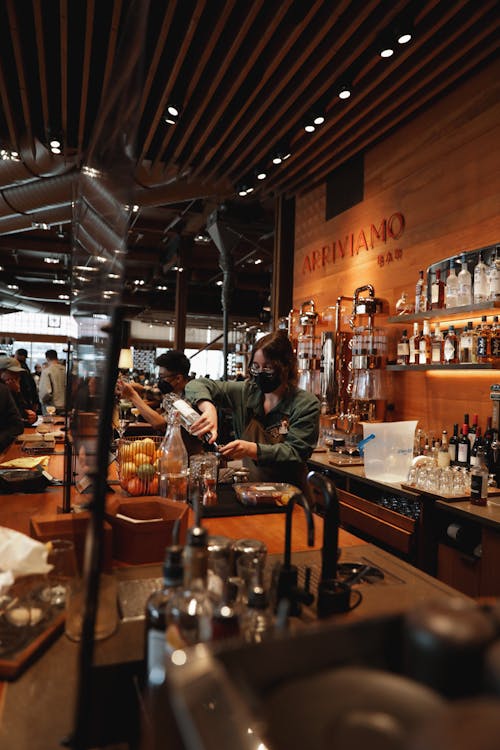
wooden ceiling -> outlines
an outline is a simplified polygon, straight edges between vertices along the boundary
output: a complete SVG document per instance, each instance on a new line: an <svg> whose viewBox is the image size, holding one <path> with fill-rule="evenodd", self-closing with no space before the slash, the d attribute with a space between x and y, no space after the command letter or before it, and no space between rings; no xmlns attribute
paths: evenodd
<svg viewBox="0 0 500 750"><path fill-rule="evenodd" d="M219 252L212 241L196 242L213 210L221 208L224 224L235 239L231 249L235 265L231 314L237 318L256 318L268 303L272 273L274 207L277 196L293 197L321 183L334 168L378 142L498 55L500 12L496 0L419 0L150 0L0 0L0 149L6 150L0 162L0 303L4 312L15 308L67 312L66 286L53 280L67 281L70 262L73 177L86 163L95 123L113 85L126 14L134 4L147 14L143 61L133 74L140 87L136 117L134 212L130 226L123 298L132 316L160 320L172 314L179 265L187 276L188 312L202 316L220 315ZM326 121L312 133L304 132L304 122L319 108ZM174 102L181 109L174 125L165 122L166 107ZM47 144L55 134L62 138L62 155L52 155ZM410 26L413 39L403 46L394 41L394 35ZM277 166L271 161L276 149L289 150L290 157ZM395 54L383 60L379 55L379 44L393 44ZM337 97L341 85L353 87L349 100ZM243 197L237 194L243 184L255 190ZM266 180L256 180L256 169L267 171Z"/></svg>

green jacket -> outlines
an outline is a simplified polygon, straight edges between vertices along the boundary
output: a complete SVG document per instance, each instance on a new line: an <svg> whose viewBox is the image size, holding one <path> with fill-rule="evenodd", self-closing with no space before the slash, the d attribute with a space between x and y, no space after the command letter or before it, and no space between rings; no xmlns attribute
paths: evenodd
<svg viewBox="0 0 500 750"><path fill-rule="evenodd" d="M316 396L299 388L289 397L283 398L268 414L264 414L263 405L264 397L257 385L252 381L214 381L202 378L190 381L186 386L186 398L195 405L202 400L209 400L219 407L226 407L232 410L235 438L240 439L251 419L255 418L270 435L272 440L278 439L278 432L284 440L273 444L257 443L258 458L256 464L262 466L280 465L275 481L291 481L290 477L286 477L286 466L292 464L301 464L309 458L318 441L320 404Z"/></svg>

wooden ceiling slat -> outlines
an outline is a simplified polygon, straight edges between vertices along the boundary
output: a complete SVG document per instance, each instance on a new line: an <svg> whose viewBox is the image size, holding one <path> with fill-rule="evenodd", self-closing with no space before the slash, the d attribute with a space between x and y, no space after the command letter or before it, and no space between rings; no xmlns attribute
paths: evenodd
<svg viewBox="0 0 500 750"><path fill-rule="evenodd" d="M407 120L411 114L420 111L425 104L432 101L453 84L465 73L475 68L498 48L498 41L494 39L489 44L484 44L482 36L477 45L477 39L466 47L469 54L463 68L459 70L451 70L448 62L443 63L424 79L407 88L404 96L396 102L388 100L386 111L380 114L374 121L369 120L363 128L357 131L354 137L345 139L336 148L333 153L333 157L342 150L342 162L369 146L373 141L372 127L378 124L377 133L377 141L386 133L393 130L398 124ZM301 192L313 183L318 185L332 169L328 157L310 164L309 171L310 180L304 180L302 176L286 187L293 192ZM499 29L500 24L496 24L491 30ZM350 149L345 150L346 145L351 145ZM462 57L459 52L456 59Z"/></svg>
<svg viewBox="0 0 500 750"><path fill-rule="evenodd" d="M9 141L19 152L20 150L19 135L16 128L14 114L12 108L12 104L10 100L7 88L4 71L1 59L0 60L0 99L2 103L3 112L9 133Z"/></svg>
<svg viewBox="0 0 500 750"><path fill-rule="evenodd" d="M217 99L217 110L211 114L213 123L218 123L224 112L229 106L236 93L244 83L249 71L252 69L264 51L292 4L293 0L288 0L285 2L281 2L278 10L267 27L264 33L258 38L251 54L221 97ZM206 130L204 134L197 140L195 148L192 152L192 158L195 160L198 154L202 149L208 138L209 133ZM218 143L211 146L205 159L207 162L211 157L220 147L220 138ZM199 173L199 168L194 171L195 175ZM221 138L223 139L227 138L225 134Z"/></svg>
<svg viewBox="0 0 500 750"><path fill-rule="evenodd" d="M176 4L169 1L162 26L157 41L154 54L151 63L147 72L143 93L140 104L140 115L142 116L159 66L175 11ZM151 121L149 129L146 135L139 154L138 161L140 164L145 157L150 146L162 117L163 111L158 107Z"/></svg>
<svg viewBox="0 0 500 750"><path fill-rule="evenodd" d="M224 5L222 11L218 17L210 37L205 45L202 54L190 80L186 94L186 101L189 102L194 93L203 73L207 66L212 53L219 41L225 27L228 19L233 11L235 4L235 0L228 0ZM182 135L175 149L170 161L177 162L201 114L201 111L197 116L190 118L189 122L185 124Z"/></svg>
<svg viewBox="0 0 500 750"><path fill-rule="evenodd" d="M306 65L309 56L314 54L314 45L306 50L302 56L298 58L297 64L284 73L283 84L293 84L293 77L304 67L304 75L299 84L293 86L293 93L278 107L273 107L272 114L266 122L266 129L260 129L260 153L264 155L271 144L285 135L291 126L286 113L294 103L294 117L297 118L296 129L300 129L300 120L314 104L319 99L331 88L333 81L328 80L319 89L311 84L324 66L323 60L317 62L315 66ZM356 17L352 19L348 27L336 36L329 55L330 61L346 45L355 27L364 21L369 21L371 14L376 13L379 3L375 0L364 4L362 9ZM230 168L233 179L238 179L237 167L249 160L253 156L252 152L256 146L254 138L247 145L240 148L231 160ZM373 18L371 35L365 39L365 49L379 31L389 23L391 19L387 17L383 18ZM351 49L344 57L342 64L342 69L337 72L341 75L363 50ZM396 3L391 13L395 15L400 8ZM228 168L227 155L222 169ZM246 167L242 167L239 173L247 171ZM250 122L245 129L249 133ZM273 141L269 140L272 131Z"/></svg>
<svg viewBox="0 0 500 750"><path fill-rule="evenodd" d="M161 111L159 113L161 117L169 98L175 90L176 82L185 59L189 54L192 42L201 19L206 4L206 0L198 0L195 10L191 17L185 36L182 41L178 56L177 56L172 70L169 75L168 84L161 101ZM164 151L171 134L168 128L162 142L158 154L153 163L153 168L158 164Z"/></svg>
<svg viewBox="0 0 500 750"><path fill-rule="evenodd" d="M297 182L293 175L300 174L299 182L303 182L304 169L313 164L315 169L325 162L327 163L332 154L341 150L361 132L365 131L367 122L373 133L373 139L379 136L375 124L386 120L388 116L388 109L395 100L401 108L401 99L408 100L408 88L404 93L402 88L415 74L415 66L409 65L406 71L398 68L397 77L392 66L381 69L380 73L367 82L365 96L360 100L354 101L346 108L339 109L339 115L328 122L328 130L322 130L322 137L317 139L316 148L307 150L307 141L303 153L297 152L299 164L287 163L287 172L282 177L270 182L270 187L278 191L290 191ZM463 30L463 26L456 28L450 25L456 8L451 8L432 27L420 33L412 48L407 50L400 59L403 63L410 56L416 54L419 47L423 47L433 33L446 28L447 33L442 35L440 44L428 50L426 56L419 58L419 70L435 58L437 54L450 45L449 62L462 56L464 50L455 48L453 42ZM415 96L418 87L411 87L411 96ZM475 12L474 18L476 21L480 14ZM390 81L391 75L393 79L392 85ZM494 0L487 4L493 5Z"/></svg>
<svg viewBox="0 0 500 750"><path fill-rule="evenodd" d="M68 37L68 13L67 0L59 0L60 26L60 58L61 80L61 87L60 91L61 99L61 126L64 134L66 134L68 129ZM49 127L54 126L50 122Z"/></svg>
<svg viewBox="0 0 500 750"><path fill-rule="evenodd" d="M87 0L84 53L82 71L80 107L78 130L78 143L77 147L78 155L78 161L80 162L83 155L84 139L85 130L87 115L87 108L89 89L91 54L92 56L93 34L94 12L95 9L94 0Z"/></svg>
<svg viewBox="0 0 500 750"><path fill-rule="evenodd" d="M310 9L302 22L298 24L294 31L287 40L287 44L283 44L268 67L265 75L261 77L259 84L250 92L243 107L236 113L228 130L224 137L229 147L237 148L243 137L255 124L256 117L246 119L247 124L243 131L239 131L237 135L234 132L237 125L250 109L262 90L277 70L288 52L290 46L294 45L307 27L316 16L323 5L323 0L317 0ZM209 164L214 161L214 156L211 152L195 171L199 173L202 168L208 177L213 177L219 165L217 163ZM343 4L337 13L332 14L332 24L347 1L343 0ZM230 151L225 150L223 158L228 159ZM264 111L265 107L262 104L260 110ZM221 147L225 146L224 142Z"/></svg>
<svg viewBox="0 0 500 750"><path fill-rule="evenodd" d="M263 4L263 0L254 0L250 7L247 17L235 37L225 56L224 65L220 65L213 75L211 82L206 91L201 101L197 103L193 119L193 123L189 126L191 132L199 121L212 99L217 96L217 91L224 77L227 73L232 63L251 28L261 9ZM186 167L185 163L181 166L181 171ZM189 162L192 162L190 157Z"/></svg>
<svg viewBox="0 0 500 750"><path fill-rule="evenodd" d="M40 95L44 132L47 133L49 125L49 110L48 91L46 65L43 16L41 9L41 0L33 0L33 6L34 20L37 48L37 54L38 70L40 85Z"/></svg>
<svg viewBox="0 0 500 750"><path fill-rule="evenodd" d="M115 58L118 38L119 24L122 8L122 0L114 0L111 23L107 47L105 53L104 69L101 96L101 103L104 96L106 96Z"/></svg>
<svg viewBox="0 0 500 750"><path fill-rule="evenodd" d="M9 21L9 26L16 66L20 97L23 113L23 124L26 130L28 141L32 143L33 135L33 130L28 88L23 61L23 55L15 6L13 0L7 0L7 9Z"/></svg>

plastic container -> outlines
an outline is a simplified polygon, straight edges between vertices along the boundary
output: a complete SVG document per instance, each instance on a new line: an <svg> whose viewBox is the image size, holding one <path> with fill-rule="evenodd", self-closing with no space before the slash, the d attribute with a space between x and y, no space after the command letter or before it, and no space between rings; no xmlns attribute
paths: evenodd
<svg viewBox="0 0 500 750"><path fill-rule="evenodd" d="M286 505L292 496L300 491L293 485L285 483L240 483L233 486L238 499L243 505L255 506L258 505Z"/></svg>
<svg viewBox="0 0 500 750"><path fill-rule="evenodd" d="M414 438L417 420L385 423L375 423L371 422L363 423L363 438L373 433L376 438L367 442L364 448L364 464L365 474L367 478L389 483L400 483L406 481L413 457Z"/></svg>

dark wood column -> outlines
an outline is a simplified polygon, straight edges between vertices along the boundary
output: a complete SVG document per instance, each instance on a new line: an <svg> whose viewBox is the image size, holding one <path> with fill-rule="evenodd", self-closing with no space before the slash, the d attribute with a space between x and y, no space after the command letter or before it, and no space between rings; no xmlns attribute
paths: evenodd
<svg viewBox="0 0 500 750"><path fill-rule="evenodd" d="M281 196L276 199L275 210L275 235L271 303L273 328L277 327L279 318L287 316L292 307L293 293L294 238L295 234L295 199Z"/></svg>

